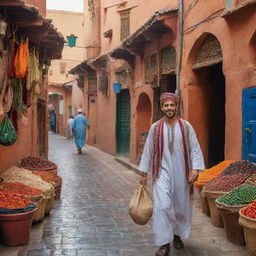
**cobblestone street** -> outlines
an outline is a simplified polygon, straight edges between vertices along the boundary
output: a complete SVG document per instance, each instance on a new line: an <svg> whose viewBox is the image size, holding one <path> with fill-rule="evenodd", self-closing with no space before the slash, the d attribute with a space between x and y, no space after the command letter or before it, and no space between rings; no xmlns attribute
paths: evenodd
<svg viewBox="0 0 256 256"><path fill-rule="evenodd" d="M60 136L49 134L49 159L58 164L59 174L63 179L61 199L56 201L49 217L46 217L43 223L33 225L30 244L27 246L15 248L0 247L0 256L107 256L153 256L157 248L153 245L151 222L145 226L139 226L133 223L128 214L128 205L131 197L138 184L139 176L119 163L111 156L102 152L91 146L84 147L82 155L77 154L74 143ZM185 249L179 250L172 249L170 256L246 256L246 250L244 246L238 246L227 242L223 229L212 226L209 219L201 211L198 198L195 196L192 233L190 239L185 242Z"/></svg>

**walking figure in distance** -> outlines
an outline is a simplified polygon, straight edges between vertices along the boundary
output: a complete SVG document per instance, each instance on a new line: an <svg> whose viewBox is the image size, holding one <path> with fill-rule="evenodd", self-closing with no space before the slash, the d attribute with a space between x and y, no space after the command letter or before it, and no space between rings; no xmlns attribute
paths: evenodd
<svg viewBox="0 0 256 256"><path fill-rule="evenodd" d="M74 117L71 115L70 115L68 120L67 123L67 139L70 140L68 139L73 139L73 127L72 129L74 121Z"/></svg>
<svg viewBox="0 0 256 256"><path fill-rule="evenodd" d="M89 129L90 126L87 119L82 113L82 109L78 109L78 114L75 116L73 124L73 128L72 126L75 136L75 143L79 154L83 153L82 152L82 148L85 144L86 136L86 129L87 125Z"/></svg>

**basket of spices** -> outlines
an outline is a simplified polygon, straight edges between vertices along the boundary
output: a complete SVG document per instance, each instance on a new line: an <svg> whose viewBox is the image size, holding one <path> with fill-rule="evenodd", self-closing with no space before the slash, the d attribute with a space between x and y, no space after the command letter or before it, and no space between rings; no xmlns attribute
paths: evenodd
<svg viewBox="0 0 256 256"><path fill-rule="evenodd" d="M62 178L59 176L55 174L50 173L46 171L32 171L32 173L41 177L44 181L52 183L54 187L55 196L54 199L58 199L60 198L62 182Z"/></svg>
<svg viewBox="0 0 256 256"><path fill-rule="evenodd" d="M239 173L233 173L235 174L224 175L220 175L205 184L204 189L204 193L208 200L210 208L211 216L211 223L215 226L220 227L224 227L223 219L221 213L218 209L216 205L215 200L219 197L225 194L233 189L238 186L244 183L247 178L248 178L249 174Z"/></svg>
<svg viewBox="0 0 256 256"><path fill-rule="evenodd" d="M222 173L224 169L228 167L233 161L229 160L225 160L227 161L223 161L216 165L211 168L207 169L200 173L198 178L196 182L194 184L195 186L198 190L202 204L202 211L208 216L210 216L210 211L209 204L207 199L201 191L202 191L203 187L205 184L206 183L213 179L221 173Z"/></svg>
<svg viewBox="0 0 256 256"><path fill-rule="evenodd" d="M45 192L45 197L47 200L45 210L45 215L51 214L50 213L51 209L53 208L54 202L55 193L54 192L54 188L51 189Z"/></svg>
<svg viewBox="0 0 256 256"><path fill-rule="evenodd" d="M231 163L222 173L222 175L224 175L238 173L242 173L249 174L251 175L256 174L256 165L253 163L247 160L242 160Z"/></svg>
<svg viewBox="0 0 256 256"><path fill-rule="evenodd" d="M243 208L239 211L239 224L243 227L247 251L248 252L248 256L255 256L256 254L256 242L255 244L256 238L256 201L253 201L252 203Z"/></svg>
<svg viewBox="0 0 256 256"><path fill-rule="evenodd" d="M4 182L19 182L32 187L40 189L43 193L42 204L42 210L44 207L44 214L41 214L41 218L35 219L34 218L33 222L38 222L43 220L45 214L49 214L50 210L52 209L54 197L54 188L52 184L43 180L42 179L42 178L37 175L33 174L32 171L17 167L13 167L1 173L1 177Z"/></svg>
<svg viewBox="0 0 256 256"><path fill-rule="evenodd" d="M30 235L30 231L34 212L36 211L36 206L34 206L31 200L26 196L5 191L0 191L0 231L3 241L6 246L15 246L24 245L28 244Z"/></svg>
<svg viewBox="0 0 256 256"><path fill-rule="evenodd" d="M37 207L36 211L34 212L33 219L35 221L39 221L43 219L45 211L45 205L42 200L43 196L42 190L28 186L19 182L2 182L4 183L0 183L0 191L7 191L18 194L22 194L28 196L30 199Z"/></svg>
<svg viewBox="0 0 256 256"><path fill-rule="evenodd" d="M255 200L256 200L256 186L248 185L245 184L237 187L225 195L220 197L216 200L217 207L221 210L226 234L227 240L234 243L243 245L245 243L244 234L243 230L238 221L239 217L239 213L240 209L244 207L245 205L249 204Z"/></svg>
<svg viewBox="0 0 256 256"><path fill-rule="evenodd" d="M28 170L29 170L48 171L55 174L57 173L57 165L47 159L39 157L35 157L29 156L31 157L24 158L20 161L19 166Z"/></svg>

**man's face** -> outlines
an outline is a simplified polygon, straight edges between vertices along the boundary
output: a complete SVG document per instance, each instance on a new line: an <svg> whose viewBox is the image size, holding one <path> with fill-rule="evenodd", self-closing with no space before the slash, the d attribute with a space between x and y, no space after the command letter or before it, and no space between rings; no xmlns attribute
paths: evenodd
<svg viewBox="0 0 256 256"><path fill-rule="evenodd" d="M169 119L171 119L175 117L177 112L177 103L170 100L168 100L163 103L161 108L164 113L165 116Z"/></svg>

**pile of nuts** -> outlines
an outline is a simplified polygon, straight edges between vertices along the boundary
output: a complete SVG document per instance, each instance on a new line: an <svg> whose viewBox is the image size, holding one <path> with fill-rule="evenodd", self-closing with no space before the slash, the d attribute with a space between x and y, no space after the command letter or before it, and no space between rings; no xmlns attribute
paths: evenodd
<svg viewBox="0 0 256 256"><path fill-rule="evenodd" d="M38 157L30 157L32 156L25 158L21 160L20 166L26 169L31 170L53 170L57 169L57 165L54 163L46 159Z"/></svg>

